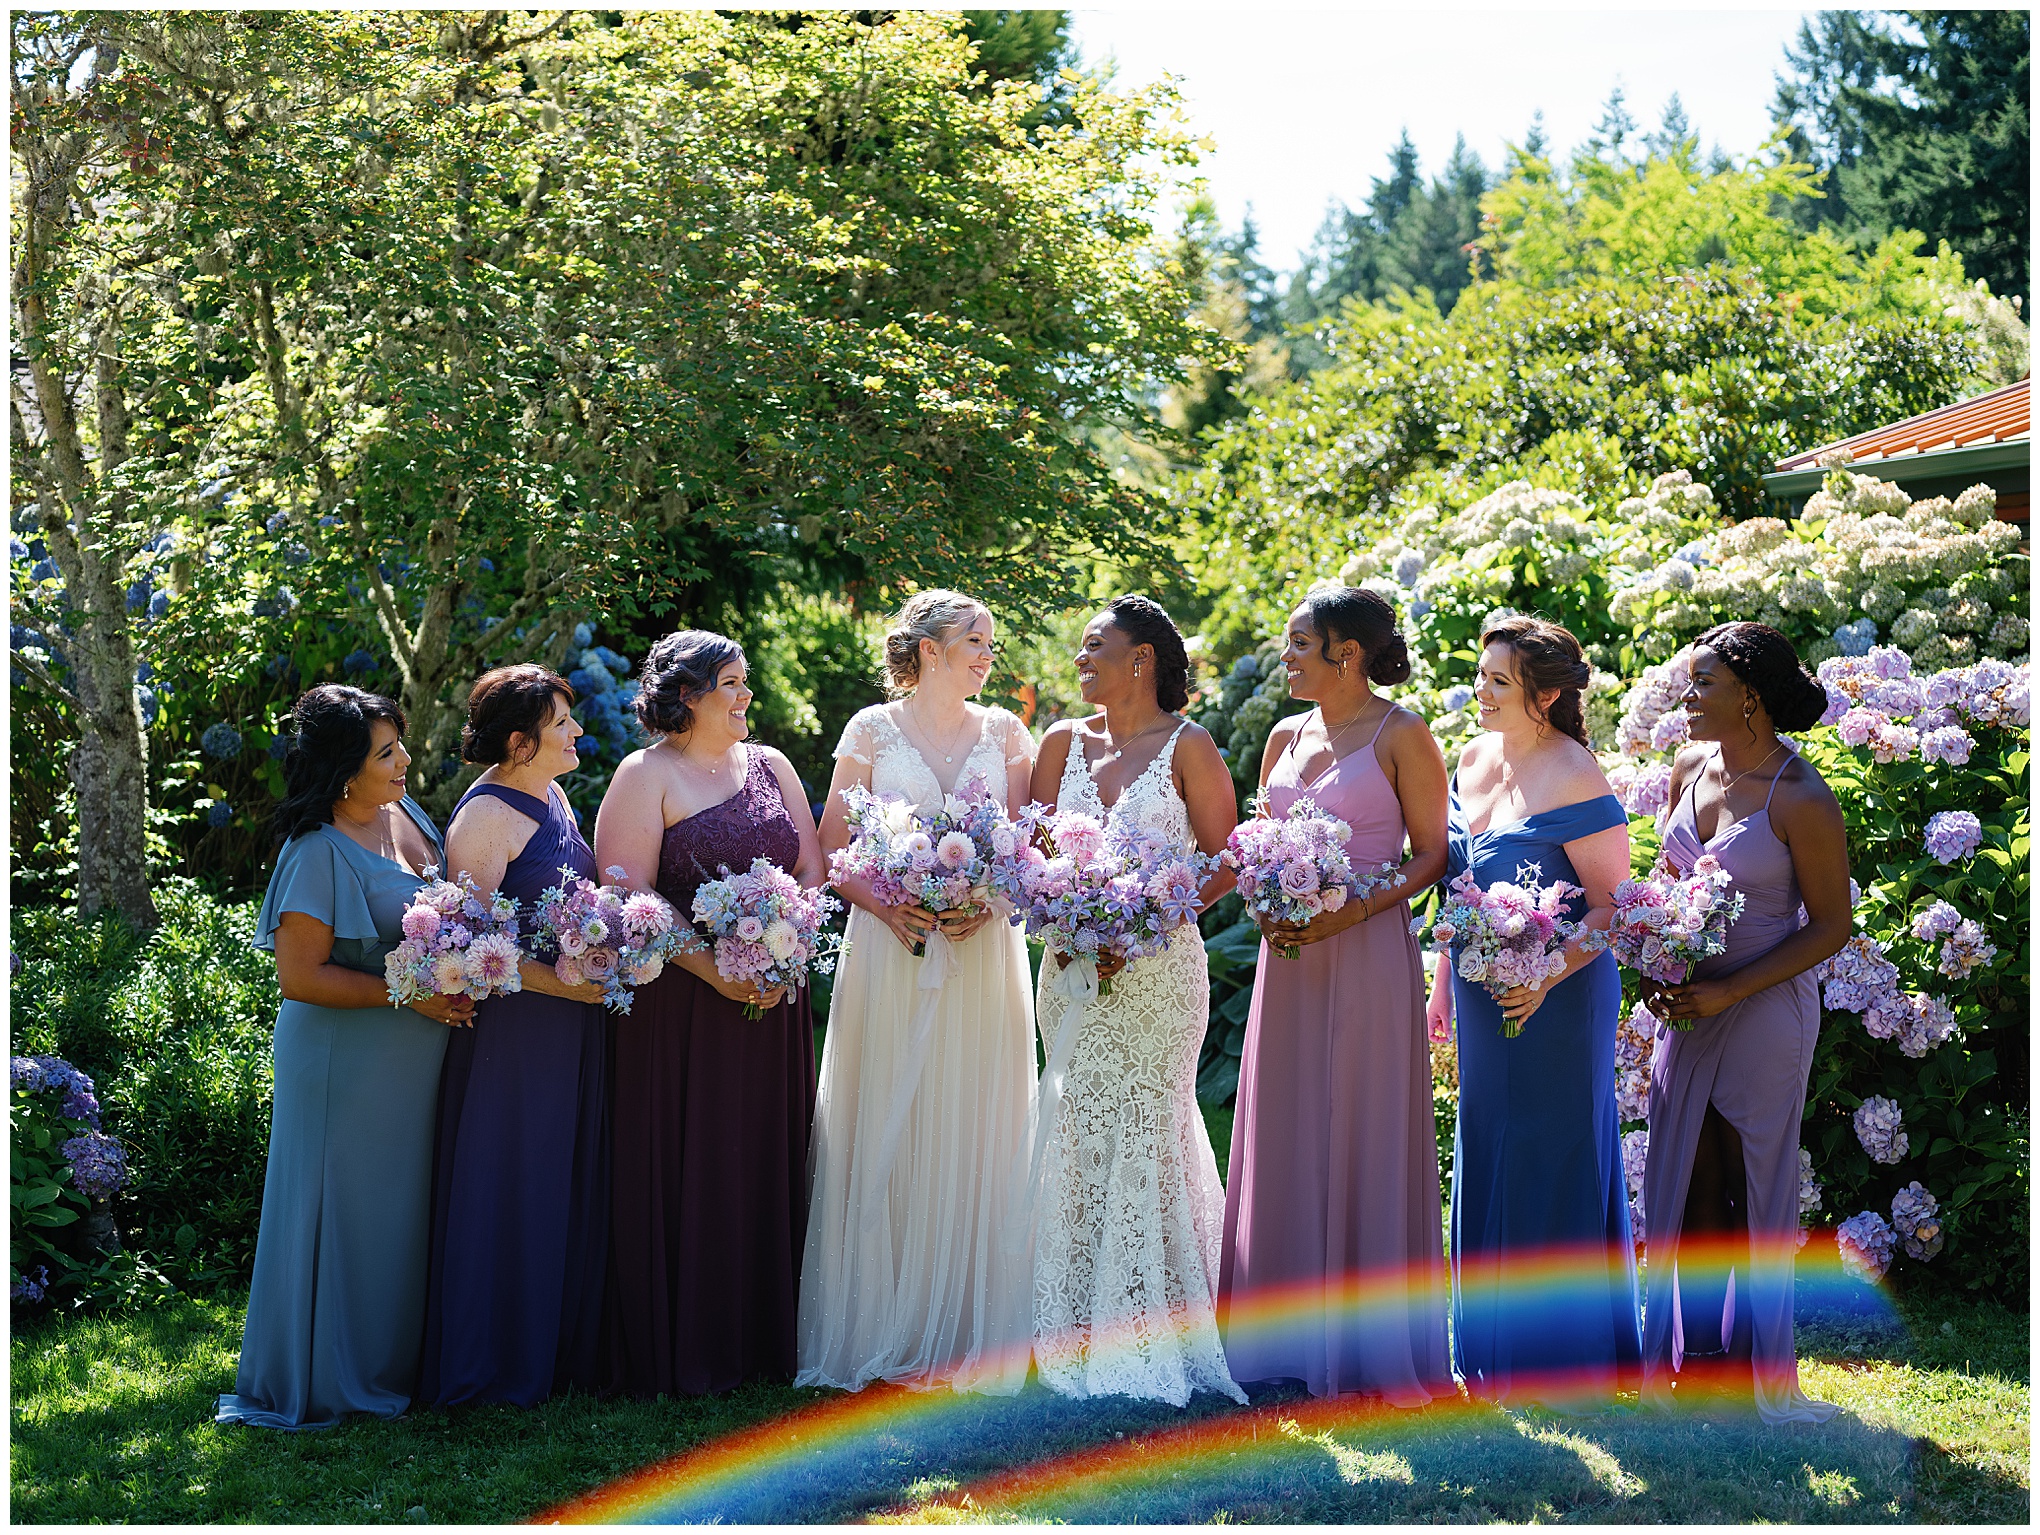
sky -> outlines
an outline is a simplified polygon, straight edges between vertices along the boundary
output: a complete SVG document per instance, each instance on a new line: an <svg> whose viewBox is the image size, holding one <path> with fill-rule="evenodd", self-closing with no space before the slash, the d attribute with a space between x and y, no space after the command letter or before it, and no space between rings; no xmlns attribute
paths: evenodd
<svg viewBox="0 0 2040 1535"><path fill-rule="evenodd" d="M1566 152L1589 136L1612 87L1621 83L1629 112L1644 129L1656 127L1668 98L1676 91L1703 146L1748 155L1768 137L1776 74L1806 12L1802 9L1631 9L1594 11L1265 7L1206 10L1147 4L1073 11L1072 34L1087 66L1116 58L1122 86L1142 86L1170 73L1180 79L1192 127L1216 141L1200 168L1227 228L1236 227L1251 204L1263 261L1280 272L1294 270L1332 199L1361 206L1401 131L1407 127L1427 177L1442 169L1459 132L1492 171L1541 108L1550 152Z"/></svg>

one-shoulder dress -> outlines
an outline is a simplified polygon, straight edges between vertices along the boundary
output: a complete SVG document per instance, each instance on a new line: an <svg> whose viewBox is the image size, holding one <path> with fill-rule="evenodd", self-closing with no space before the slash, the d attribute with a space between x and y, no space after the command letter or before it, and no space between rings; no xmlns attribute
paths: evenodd
<svg viewBox="0 0 2040 1535"><path fill-rule="evenodd" d="M1603 1398L1634 1383L1640 1352L1635 1262L1615 1098L1614 1051L1622 987L1613 957L1605 951L1556 985L1516 1038L1503 1038L1501 1008L1484 987L1454 975L1452 987L1461 1079L1450 1220L1455 1364L1471 1393L1490 1400L1564 1403ZM1563 844L1627 822L1620 801L1607 794L1472 833L1454 781L1450 804L1448 879L1469 868L1483 887L1516 879L1521 865L1538 864L1542 880L1579 881Z"/></svg>
<svg viewBox="0 0 2040 1535"><path fill-rule="evenodd" d="M408 1007L332 1008L286 999L279 1009L273 1040L274 1100L260 1227L235 1391L218 1399L217 1421L286 1429L326 1428L353 1412L392 1418L407 1409L417 1385L425 1307L433 1135L441 1068L451 1030ZM295 837L283 847L257 919L256 947L271 951L283 914L296 911L334 929L331 963L381 976L385 955L402 940L401 916L424 881L397 862L368 851L328 823ZM422 810L406 797L401 806L437 850L441 838Z"/></svg>
<svg viewBox="0 0 2040 1535"><path fill-rule="evenodd" d="M613 1102L611 1252L603 1322L602 1365L606 1388L642 1397L718 1393L757 1376L786 1381L795 1375L799 1265L805 1236L809 1131L815 1096L813 1017L806 989L795 991L757 1019L677 963L637 992L631 1013L617 1020ZM799 836L763 750L746 746L747 774L735 796L665 828L656 887L688 921L696 888L728 871L742 873L760 856L791 872L799 858Z"/></svg>
<svg viewBox="0 0 2040 1535"><path fill-rule="evenodd" d="M1228 1365L1235 1380L1301 1379L1315 1397L1372 1392L1398 1406L1417 1406L1452 1388L1446 1340L1441 1204L1422 968L1405 901L1285 959L1262 944L1243 1052L1228 1176L1219 1291ZM1305 796L1352 828L1347 847L1357 869L1401 861L1407 837L1401 804L1376 755L1375 738L1304 784L1287 749L1268 777L1269 814L1280 818Z"/></svg>
<svg viewBox="0 0 2040 1535"><path fill-rule="evenodd" d="M525 990L478 1003L471 1028L452 1031L440 1098L425 1350L419 1398L437 1407L496 1400L532 1406L568 1385L594 1385L608 1219L608 1029L603 1007ZM460 801L491 796L539 823L505 870L499 891L520 901L527 936L537 900L560 880L562 866L593 879L596 864L562 790L555 784L544 800L501 784L478 783Z"/></svg>
<svg viewBox="0 0 2040 1535"><path fill-rule="evenodd" d="M1809 1399L1799 1387L1794 1347L1793 1278L1799 1217L1799 1132L1820 1017L1818 989L1811 971L1803 971L1683 1030L1661 1029L1653 1061L1644 1196L1648 1275L1643 1357L1645 1396L1663 1400L1683 1352L1679 1262L1681 1228L1697 1141L1710 1102L1740 1137L1747 1183L1748 1265L1725 1286L1710 1272L1699 1287L1724 1308L1722 1337L1745 1334L1751 1341L1756 1406L1766 1423L1823 1422L1837 1411L1834 1405ZM1696 978L1708 979L1744 968L1798 930L1801 897L1790 853L1769 822L1776 775L1762 809L1701 842L1690 784L1668 817L1662 849L1674 868L1685 874L1704 851L1718 858L1746 900L1742 916L1728 928L1725 951L1697 965Z"/></svg>

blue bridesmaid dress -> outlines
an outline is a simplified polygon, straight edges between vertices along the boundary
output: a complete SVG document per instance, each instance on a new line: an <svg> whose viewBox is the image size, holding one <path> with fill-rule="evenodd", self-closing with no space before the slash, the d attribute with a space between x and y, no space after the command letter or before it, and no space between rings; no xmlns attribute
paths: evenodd
<svg viewBox="0 0 2040 1535"><path fill-rule="evenodd" d="M235 1390L219 1399L216 1421L285 1429L326 1428L352 1412L392 1418L407 1409L416 1386L425 1313L428 1228L435 1111L450 1029L407 1007L332 1008L285 999L273 1031L274 1101L260 1228ZM385 955L401 941L401 914L424 881L397 862L368 851L328 823L293 838L281 851L257 920L256 947L272 951L282 914L300 912L334 929L331 963L381 976ZM401 804L437 851L440 835L408 797Z"/></svg>
<svg viewBox="0 0 2040 1535"><path fill-rule="evenodd" d="M1503 1038L1501 1008L1482 985L1453 977L1460 1083L1450 1221L1454 1366L1471 1393L1488 1400L1580 1404L1635 1385L1641 1364L1636 1271L1615 1096L1614 1053L1622 989L1614 959L1604 952L1556 986L1515 1039ZM1517 879L1519 866L1537 864L1543 881L1579 882L1563 844L1627 822L1624 810L1611 794L1472 833L1454 780L1450 804L1448 879L1470 869L1483 887Z"/></svg>
<svg viewBox="0 0 2040 1535"><path fill-rule="evenodd" d="M440 1408L483 1401L535 1406L566 1386L594 1384L608 1235L609 1029L603 1007L528 990L479 1002L472 1028L456 1031L448 1046L440 1103L421 1401ZM494 797L539 824L506 869L499 890L520 902L520 930L528 937L538 899L560 881L563 866L594 880L596 863L562 791L555 785L544 800L502 785L478 783L462 798Z"/></svg>

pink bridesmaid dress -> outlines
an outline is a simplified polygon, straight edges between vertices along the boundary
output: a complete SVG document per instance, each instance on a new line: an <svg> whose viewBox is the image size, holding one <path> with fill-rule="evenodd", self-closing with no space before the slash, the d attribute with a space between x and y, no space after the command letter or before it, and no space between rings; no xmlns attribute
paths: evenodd
<svg viewBox="0 0 2040 1535"><path fill-rule="evenodd" d="M1301 1380L1315 1397L1373 1393L1398 1406L1419 1406L1453 1390L1447 1353L1441 1205L1422 968L1405 901L1287 959L1262 946L1243 1053L1228 1175L1219 1296L1229 1368L1237 1381ZM1306 785L1287 750L1267 781L1270 814L1280 817L1305 796L1352 828L1348 848L1356 868L1401 862L1407 837L1402 808L1375 752L1386 717L1373 738Z"/></svg>

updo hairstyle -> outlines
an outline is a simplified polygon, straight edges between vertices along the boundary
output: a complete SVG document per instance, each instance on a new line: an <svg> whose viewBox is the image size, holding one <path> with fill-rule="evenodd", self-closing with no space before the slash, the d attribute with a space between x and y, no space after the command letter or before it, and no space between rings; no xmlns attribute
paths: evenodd
<svg viewBox="0 0 2040 1535"><path fill-rule="evenodd" d="M462 760L475 765L522 765L535 759L543 732L551 717L555 698L571 707L575 694L569 682L544 666L527 663L494 668L478 679L470 692L461 744ZM511 738L516 734L525 737L525 749L512 760Z"/></svg>
<svg viewBox="0 0 2040 1535"><path fill-rule="evenodd" d="M884 667L888 689L897 698L911 693L920 681L921 659L920 644L924 639L936 643L938 648L979 611L988 611L982 603L962 593L940 588L925 590L908 599L895 618L884 642Z"/></svg>
<svg viewBox="0 0 2040 1535"><path fill-rule="evenodd" d="M1807 729L1818 723L1829 705L1825 688L1807 672L1794 646L1779 630L1752 621L1737 621L1711 627L1692 643L1712 649L1735 676L1756 694L1776 729L1794 731Z"/></svg>
<svg viewBox="0 0 2040 1535"><path fill-rule="evenodd" d="M305 691L293 706L290 737L282 764L285 792L273 818L273 828L280 841L285 842L333 821L333 807L368 759L374 721L389 720L400 736L407 727L406 715L395 701L346 684L322 684Z"/></svg>
<svg viewBox="0 0 2040 1535"><path fill-rule="evenodd" d="M1354 640L1363 651L1363 670L1370 681L1382 685L1394 685L1409 680L1411 669L1406 643L1397 626L1396 614L1390 604L1375 591L1344 585L1325 585L1313 588L1302 600L1321 643L1321 657L1330 662L1332 643Z"/></svg>
<svg viewBox="0 0 2040 1535"><path fill-rule="evenodd" d="M1592 674L1577 638L1567 629L1550 621L1525 615L1513 615L1491 624L1481 635L1482 648L1494 642L1509 646L1514 657L1518 682L1524 691L1526 711L1591 749L1584 724L1582 693ZM1538 696L1555 688L1559 694L1547 711L1539 712Z"/></svg>
<svg viewBox="0 0 2040 1535"><path fill-rule="evenodd" d="M745 657L738 643L713 631L687 630L664 636L651 647L640 670L638 691L633 706L638 721L647 734L682 735L692 727L694 702L715 690L721 669Z"/></svg>
<svg viewBox="0 0 2040 1535"><path fill-rule="evenodd" d="M1181 710L1188 702L1188 660L1183 638L1167 612L1147 596L1131 594L1114 598L1104 609L1114 626L1126 634L1131 643L1152 645L1155 657L1156 702L1163 711Z"/></svg>

